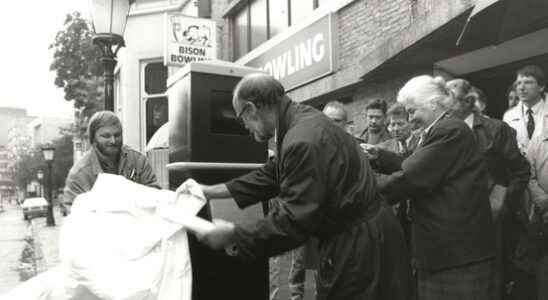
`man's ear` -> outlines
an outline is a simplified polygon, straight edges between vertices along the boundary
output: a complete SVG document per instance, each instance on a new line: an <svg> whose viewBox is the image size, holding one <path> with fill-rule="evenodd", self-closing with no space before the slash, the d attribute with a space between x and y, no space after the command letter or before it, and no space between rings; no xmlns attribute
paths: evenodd
<svg viewBox="0 0 548 300"><path fill-rule="evenodd" d="M257 114L258 108L255 103L251 102L248 102L249 108L248 107L249 113L249 114L255 116Z"/></svg>
<svg viewBox="0 0 548 300"><path fill-rule="evenodd" d="M475 104L476 100L475 95L468 95L464 97L462 101L463 101L467 108L473 108Z"/></svg>

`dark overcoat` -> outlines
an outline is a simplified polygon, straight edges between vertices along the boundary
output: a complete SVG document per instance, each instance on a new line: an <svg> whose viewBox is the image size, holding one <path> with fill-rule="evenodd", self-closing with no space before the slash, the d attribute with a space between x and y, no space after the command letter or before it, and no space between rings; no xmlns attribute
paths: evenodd
<svg viewBox="0 0 548 300"><path fill-rule="evenodd" d="M381 207L373 173L361 149L352 136L340 129L320 112L310 107L297 104L285 96L279 105L279 123L277 127L277 157L260 169L227 183L227 188L239 206L243 207L271 199L277 204L263 220L249 224L237 224L235 231L237 246L240 254L248 259L258 256L264 246L269 256L275 256L300 245L313 235L319 239L318 251L319 259L317 290L319 299L407 299L410 271L402 230L390 209Z"/></svg>

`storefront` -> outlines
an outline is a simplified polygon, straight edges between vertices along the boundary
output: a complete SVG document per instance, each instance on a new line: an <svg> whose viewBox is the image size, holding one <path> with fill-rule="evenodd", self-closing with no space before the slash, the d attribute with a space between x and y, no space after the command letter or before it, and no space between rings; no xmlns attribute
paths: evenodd
<svg viewBox="0 0 548 300"><path fill-rule="evenodd" d="M356 133L364 129L363 107L372 99L381 98L393 103L400 87L411 77L418 74L435 74L450 78L463 76L485 91L489 98L488 113L499 118L506 108L506 88L513 80L517 68L527 63L536 63L548 71L547 58L548 3L541 0L513 1L502 0L454 1L414 0L316 1L298 1L257 0L253 1L234 1L222 12L226 26L228 57L238 63L261 68L280 79L294 100L320 106L331 100L339 100L347 105ZM294 18L296 8L302 18ZM321 54L323 60L316 60Z"/></svg>
<svg viewBox="0 0 548 300"><path fill-rule="evenodd" d="M363 108L371 99L380 98L393 103L400 87L411 77L420 74L434 74L449 77L465 77L484 90L489 98L487 113L499 118L506 109L506 89L513 80L515 69L527 63L535 63L548 71L548 2L541 0L456 0L446 1L424 0L212 0L137 0L132 3L124 36L127 45L120 54L115 83L116 95L115 110L124 123L124 139L127 144L143 152L152 135L167 121L168 111L166 92L166 80L188 61L203 59L207 52L195 47L179 47L170 52L167 39L191 39L197 43L216 42L213 57L264 70L281 80L294 101L310 103L319 107L331 100L339 100L347 106L355 132L360 132L366 127ZM173 14L207 18L214 25L208 36L202 25L188 26L169 22Z"/></svg>

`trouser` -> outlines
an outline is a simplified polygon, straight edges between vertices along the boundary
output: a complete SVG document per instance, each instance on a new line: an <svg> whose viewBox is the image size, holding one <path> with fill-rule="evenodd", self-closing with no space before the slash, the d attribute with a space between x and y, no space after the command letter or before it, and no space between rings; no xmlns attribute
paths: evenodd
<svg viewBox="0 0 548 300"><path fill-rule="evenodd" d="M269 300L278 300L279 298L280 277L280 263L279 263L282 256L278 256L274 257L269 258L269 281L270 287Z"/></svg>
<svg viewBox="0 0 548 300"><path fill-rule="evenodd" d="M494 258L489 260L473 263L463 266L455 267L438 271L418 270L418 300L438 300L442 299L447 300L490 300L494 299L494 295L493 274L495 266Z"/></svg>
<svg viewBox="0 0 548 300"><path fill-rule="evenodd" d="M409 283L411 274L407 248L401 226L390 208L386 207L379 210L373 217L355 222L336 235L328 239L320 238L319 247L319 265L317 285L317 300L361 300L365 299L378 300L406 300L410 294Z"/></svg>
<svg viewBox="0 0 548 300"><path fill-rule="evenodd" d="M290 298L292 300L300 300L304 299L305 288L306 274L306 266L307 254L310 249L307 249L307 244L291 251L291 263L288 280L289 284ZM313 290L315 295L316 288L315 287L315 282L316 278L313 279L314 285ZM316 271L313 271L314 277L316 277Z"/></svg>

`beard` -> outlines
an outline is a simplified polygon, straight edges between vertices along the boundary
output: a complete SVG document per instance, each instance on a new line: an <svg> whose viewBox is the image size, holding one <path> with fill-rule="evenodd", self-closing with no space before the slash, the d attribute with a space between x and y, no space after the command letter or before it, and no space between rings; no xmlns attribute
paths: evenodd
<svg viewBox="0 0 548 300"><path fill-rule="evenodd" d="M103 155L112 158L117 158L121 151L121 144L107 144L95 143L95 146L98 151Z"/></svg>

